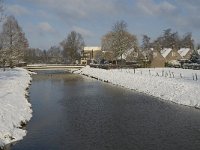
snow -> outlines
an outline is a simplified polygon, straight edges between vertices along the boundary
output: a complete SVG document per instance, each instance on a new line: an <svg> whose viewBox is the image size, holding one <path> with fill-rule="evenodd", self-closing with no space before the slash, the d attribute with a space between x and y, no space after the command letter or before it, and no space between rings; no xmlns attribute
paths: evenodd
<svg viewBox="0 0 200 150"><path fill-rule="evenodd" d="M168 55L172 50L171 48L170 48L165 48L161 50L161 54L165 59Z"/></svg>
<svg viewBox="0 0 200 150"><path fill-rule="evenodd" d="M26 131L22 129L21 130L21 126L22 122L23 124L30 120L32 116L31 104L27 101L26 96L24 96L28 94L26 90L30 83L31 79L31 78L28 71L24 69L20 68L17 68L13 69L8 69L4 72L1 68L0 71L0 148L9 143L14 142L20 140L26 135Z"/></svg>
<svg viewBox="0 0 200 150"><path fill-rule="evenodd" d="M85 67L73 73L75 73L87 75L91 77L94 77L100 80L106 81L115 85L121 86L130 89L145 93L164 100L173 102L179 104L200 108L200 70L190 70L174 68L157 68L135 69L115 69L107 70L95 68L91 68L88 66Z"/></svg>
<svg viewBox="0 0 200 150"><path fill-rule="evenodd" d="M200 49L198 49L197 52L200 56Z"/></svg>
<svg viewBox="0 0 200 150"><path fill-rule="evenodd" d="M178 50L178 52L181 56L182 57L186 56L187 54L190 50L189 48L180 48L182 49Z"/></svg>
<svg viewBox="0 0 200 150"><path fill-rule="evenodd" d="M84 47L84 51L93 51L91 50L96 51L101 51L101 47Z"/></svg>

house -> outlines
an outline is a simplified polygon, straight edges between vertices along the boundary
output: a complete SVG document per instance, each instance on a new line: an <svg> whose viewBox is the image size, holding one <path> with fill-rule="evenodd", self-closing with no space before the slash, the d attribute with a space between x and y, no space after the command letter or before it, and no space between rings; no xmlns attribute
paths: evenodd
<svg viewBox="0 0 200 150"><path fill-rule="evenodd" d="M191 58L192 54L193 51L189 48L180 48L182 49L178 50L178 52L181 56L183 60L184 59L189 60Z"/></svg>
<svg viewBox="0 0 200 150"><path fill-rule="evenodd" d="M174 60L180 60L182 58L180 54L179 54L177 50L170 48L165 48L161 50L161 55L165 58L165 62L168 62Z"/></svg>
<svg viewBox="0 0 200 150"><path fill-rule="evenodd" d="M87 65L91 63L95 58L100 51L101 53L101 47L84 47L84 50L82 52L81 64L83 64Z"/></svg>
<svg viewBox="0 0 200 150"><path fill-rule="evenodd" d="M120 64L121 61L121 57L122 59L124 64L140 63L142 66L143 61L147 58L143 55L142 51L137 49L132 48L128 50L122 54L122 58L120 55L117 59Z"/></svg>
<svg viewBox="0 0 200 150"><path fill-rule="evenodd" d="M152 57L150 61L150 67L159 68L165 67L165 57L164 59L163 55L160 55L162 54L158 51L154 49L152 49Z"/></svg>
<svg viewBox="0 0 200 150"><path fill-rule="evenodd" d="M122 57L120 56L116 59L120 60L122 58L124 60L130 59L130 55L131 56L135 58L139 57L138 56L138 54L133 48L131 49L126 52L122 54Z"/></svg>

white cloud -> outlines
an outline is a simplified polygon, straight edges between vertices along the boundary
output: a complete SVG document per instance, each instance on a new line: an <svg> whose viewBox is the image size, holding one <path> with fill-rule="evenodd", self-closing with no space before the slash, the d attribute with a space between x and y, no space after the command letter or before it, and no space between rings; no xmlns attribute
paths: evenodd
<svg viewBox="0 0 200 150"><path fill-rule="evenodd" d="M30 3L38 5L41 7L43 7L47 8L52 11L53 11L58 14L59 17L71 19L84 19L92 16L98 14L107 14L111 15L115 14L119 12L120 8L118 5L117 1L120 1L118 0L108 0L110 1L104 0L33 0L35 1L29 0L20 0L23 1L25 3Z"/></svg>
<svg viewBox="0 0 200 150"><path fill-rule="evenodd" d="M162 15L172 15L176 10L176 6L166 1L159 3L157 3L152 0L137 0L137 9L140 10L138 11L147 15L157 16Z"/></svg>
<svg viewBox="0 0 200 150"><path fill-rule="evenodd" d="M41 33L45 33L43 32L50 33L54 33L55 31L51 25L47 22L42 22L38 24L37 27Z"/></svg>
<svg viewBox="0 0 200 150"><path fill-rule="evenodd" d="M6 10L9 11L7 12L13 15L22 16L20 15L25 15L29 14L29 10L21 6L16 4L17 5L9 5Z"/></svg>
<svg viewBox="0 0 200 150"><path fill-rule="evenodd" d="M86 29L79 27L76 26L72 27L72 29L73 30L79 33L84 37L89 38L93 36L94 34L90 31Z"/></svg>

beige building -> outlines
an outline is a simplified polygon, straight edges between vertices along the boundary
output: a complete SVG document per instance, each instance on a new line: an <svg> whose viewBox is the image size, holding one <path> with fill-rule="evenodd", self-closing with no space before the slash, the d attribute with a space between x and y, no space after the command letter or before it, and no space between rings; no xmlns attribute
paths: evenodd
<svg viewBox="0 0 200 150"><path fill-rule="evenodd" d="M180 54L179 54L177 50L170 48L165 48L161 50L161 55L165 58L165 62L168 62L174 60L180 60L182 58Z"/></svg>
<svg viewBox="0 0 200 150"><path fill-rule="evenodd" d="M191 58L192 54L193 51L189 48L180 48L182 49L178 50L178 53L181 55L182 59L186 59L189 60Z"/></svg>
<svg viewBox="0 0 200 150"><path fill-rule="evenodd" d="M150 66L154 68L160 68L165 67L165 59L161 54L161 53L156 50L153 50L152 53L152 57Z"/></svg>
<svg viewBox="0 0 200 150"><path fill-rule="evenodd" d="M89 64L95 59L99 52L101 52L101 47L84 47L84 49L82 53L81 64L89 65L87 64Z"/></svg>

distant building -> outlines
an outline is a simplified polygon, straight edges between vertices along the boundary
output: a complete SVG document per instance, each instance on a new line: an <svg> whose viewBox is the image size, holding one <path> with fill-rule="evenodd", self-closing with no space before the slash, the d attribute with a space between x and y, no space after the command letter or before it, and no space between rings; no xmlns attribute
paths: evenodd
<svg viewBox="0 0 200 150"><path fill-rule="evenodd" d="M101 47L84 47L84 50L82 51L81 64L89 65L87 64L89 64L95 59L98 52L101 52Z"/></svg>
<svg viewBox="0 0 200 150"><path fill-rule="evenodd" d="M180 60L182 58L180 54L179 54L177 50L170 48L165 48L161 50L161 54L165 59L166 63L167 62L174 60Z"/></svg>
<svg viewBox="0 0 200 150"><path fill-rule="evenodd" d="M192 54L193 51L189 48L180 48L182 49L178 50L178 52L181 56L183 60L184 59L189 60L191 58Z"/></svg>
<svg viewBox="0 0 200 150"><path fill-rule="evenodd" d="M160 68L165 67L165 58L164 58L162 54L161 56L161 53L159 51L155 50L152 49L152 57L150 62L150 66L154 68Z"/></svg>

